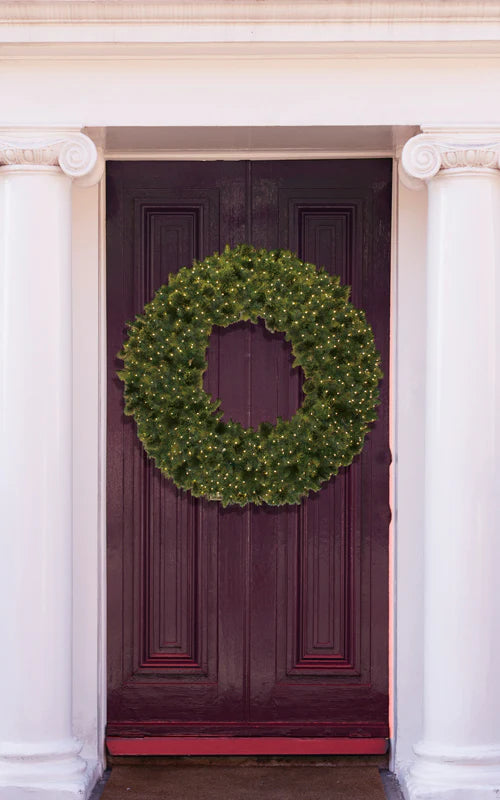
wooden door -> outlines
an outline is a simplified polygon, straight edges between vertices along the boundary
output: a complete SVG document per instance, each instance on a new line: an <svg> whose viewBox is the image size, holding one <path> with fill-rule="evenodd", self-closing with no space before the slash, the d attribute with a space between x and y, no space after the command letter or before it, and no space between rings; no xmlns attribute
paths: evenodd
<svg viewBox="0 0 500 800"><path fill-rule="evenodd" d="M110 163L107 178L108 270L107 293L108 319L108 735L126 737L190 736L369 739L388 736L388 467L389 312L391 164L389 159L349 161ZM287 247L301 258L326 268L352 287L352 303L365 310L374 331L384 370L379 417L356 461L298 506L226 508L178 490L151 465L137 436L133 420L123 415L122 385L115 375L121 364L116 357L126 333L125 326L175 270L225 247L245 242L264 248ZM247 425L292 415L300 403L301 374L291 368L290 350L283 337L247 322L212 332L205 386L214 397L220 397L225 414Z"/></svg>

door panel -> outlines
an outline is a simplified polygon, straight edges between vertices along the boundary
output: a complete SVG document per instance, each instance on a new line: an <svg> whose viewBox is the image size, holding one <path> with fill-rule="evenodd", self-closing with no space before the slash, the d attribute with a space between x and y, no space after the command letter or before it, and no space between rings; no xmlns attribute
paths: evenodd
<svg viewBox="0 0 500 800"><path fill-rule="evenodd" d="M111 163L108 169L108 580L109 657L108 735L362 736L387 736L388 692L387 682L388 420L389 247L391 162L386 160L367 161ZM352 286L352 301L367 312L384 364L379 417L354 463L297 506L226 508L180 491L148 462L131 418L123 416L122 386L115 374L121 363L115 358L125 335L125 322L138 313L171 272L224 247L242 242L270 248L280 246L295 250L301 258L323 266ZM301 402L301 371L291 367L290 347L282 334L271 334L261 324L239 323L226 329L213 329L203 384L210 394L221 398L224 414L248 426L292 416Z"/></svg>

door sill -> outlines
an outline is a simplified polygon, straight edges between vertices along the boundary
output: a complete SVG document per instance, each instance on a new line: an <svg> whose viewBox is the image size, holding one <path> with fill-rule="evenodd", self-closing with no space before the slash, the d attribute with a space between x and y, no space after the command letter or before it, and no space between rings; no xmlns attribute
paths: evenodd
<svg viewBox="0 0 500 800"><path fill-rule="evenodd" d="M113 756L155 756L200 755L206 756L217 755L381 755L386 753L388 748L388 740L383 738L315 738L259 737L185 737L165 736L132 738L110 737L106 738L106 744L109 754Z"/></svg>

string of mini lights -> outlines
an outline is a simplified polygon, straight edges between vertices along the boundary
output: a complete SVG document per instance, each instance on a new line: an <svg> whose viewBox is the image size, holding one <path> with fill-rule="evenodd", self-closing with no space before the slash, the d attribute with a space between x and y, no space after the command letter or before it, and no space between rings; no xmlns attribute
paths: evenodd
<svg viewBox="0 0 500 800"><path fill-rule="evenodd" d="M119 355L125 366L118 374L124 383L125 413L134 416L142 445L162 473L195 496L243 506L249 503L274 505L297 504L309 491L316 491L343 466L347 466L361 450L369 426L375 419L379 399L378 384L382 375L373 334L363 312L349 302L350 287L286 250L258 250L248 245L240 245L179 270L156 293L154 298L128 326L128 336ZM303 403L292 419L246 428L236 421L222 422L220 400L215 401L203 390L203 374L207 367L205 355L213 325L226 327L243 319L256 323L262 317L269 332L284 332L292 347L295 367L303 367Z"/></svg>

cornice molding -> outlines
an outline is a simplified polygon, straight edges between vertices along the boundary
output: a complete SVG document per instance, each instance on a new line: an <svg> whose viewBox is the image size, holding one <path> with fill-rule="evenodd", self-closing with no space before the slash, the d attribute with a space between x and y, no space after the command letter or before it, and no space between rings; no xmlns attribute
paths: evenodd
<svg viewBox="0 0 500 800"><path fill-rule="evenodd" d="M406 175L411 179L407 185L412 186L412 180L427 182L440 172L451 175L469 173L491 172L500 169L500 128L472 128L464 126L449 129L437 127L430 128L410 139L403 147L401 156L402 178Z"/></svg>
<svg viewBox="0 0 500 800"><path fill-rule="evenodd" d="M357 59L389 58L400 59L428 58L477 60L500 56L500 23L496 26L499 33L485 38L446 40L425 40L415 35L411 40L397 41L378 38L375 30L370 40L356 35L353 26L345 26L349 31L349 41L334 33L323 36L325 28L308 26L309 37L292 36L293 27L280 26L281 40L276 37L277 25L259 28L260 39L255 39L255 26L239 27L237 36L232 28L232 40L228 42L224 25L190 27L182 26L182 40L174 40L172 25L167 30L161 26L127 26L127 35L121 33L116 25L111 42L107 25L96 26L94 40L90 41L83 23L71 26L26 24L19 26L0 26L0 47L2 60L42 61L154 61L165 60L180 61L250 61L316 60Z"/></svg>
<svg viewBox="0 0 500 800"><path fill-rule="evenodd" d="M182 0L154 0L139 2L127 0L51 0L19 0L13 1L4 0L0 4L0 22L111 23L208 23L263 22L286 23L363 22L372 24L381 23L416 22L420 24L428 22L500 22L500 6L497 0L421 0L406 0L398 2L391 0L291 0Z"/></svg>
<svg viewBox="0 0 500 800"><path fill-rule="evenodd" d="M92 139L75 128L55 128L42 127L38 128L0 128L0 166L31 168L35 170L40 167L58 166L65 175L87 185L97 182L101 176L104 164L103 159Z"/></svg>
<svg viewBox="0 0 500 800"><path fill-rule="evenodd" d="M0 42L3 58L69 59L128 58L204 58L209 57L252 58L311 57L316 58L381 56L392 57L423 55L471 57L497 56L500 51L500 3L496 0L349 0L147 0L140 2L121 0L0 0Z"/></svg>

